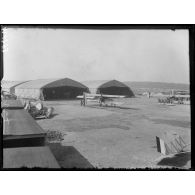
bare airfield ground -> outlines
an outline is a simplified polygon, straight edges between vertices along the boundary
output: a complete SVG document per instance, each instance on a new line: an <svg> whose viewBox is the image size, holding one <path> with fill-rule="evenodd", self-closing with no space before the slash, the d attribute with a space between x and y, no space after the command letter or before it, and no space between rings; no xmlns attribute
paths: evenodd
<svg viewBox="0 0 195 195"><path fill-rule="evenodd" d="M81 107L79 100L71 101L48 101L43 103L47 106L52 106L55 110L54 115L51 119L37 120L37 121L44 130L58 131L64 134L64 139L61 144L57 143L49 144L60 165L65 168L71 168L75 167L80 168L90 168L94 167L99 168L141 168L150 167L157 168L161 167L164 168L169 167L190 168L191 159L191 152L170 157L164 156L157 152L156 145L156 140L155 136L162 136L164 132L175 132L181 135L186 142L186 143L190 143L190 134L191 130L190 121L190 105L182 105L170 106L157 104L157 98L138 97L136 98L128 98L117 100L118 101L122 101L125 103L119 108L103 108L94 106L94 103L89 103L88 107Z"/></svg>

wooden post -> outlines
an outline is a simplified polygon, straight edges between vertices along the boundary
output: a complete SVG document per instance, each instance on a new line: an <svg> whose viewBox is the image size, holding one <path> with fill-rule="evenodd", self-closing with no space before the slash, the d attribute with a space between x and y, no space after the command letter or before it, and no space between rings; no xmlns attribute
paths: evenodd
<svg viewBox="0 0 195 195"><path fill-rule="evenodd" d="M174 90L171 90L171 96L174 96L175 94Z"/></svg>
<svg viewBox="0 0 195 195"><path fill-rule="evenodd" d="M148 98L150 98L151 93L149 91L148 94Z"/></svg>
<svg viewBox="0 0 195 195"><path fill-rule="evenodd" d="M87 102L86 93L84 91L83 94L84 106L88 103Z"/></svg>

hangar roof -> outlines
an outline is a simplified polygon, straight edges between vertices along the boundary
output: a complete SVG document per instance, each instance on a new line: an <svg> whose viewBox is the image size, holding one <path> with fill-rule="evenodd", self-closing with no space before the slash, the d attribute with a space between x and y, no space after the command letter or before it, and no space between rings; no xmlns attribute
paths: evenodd
<svg viewBox="0 0 195 195"><path fill-rule="evenodd" d="M130 88L128 86L123 83L116 80L112 80L110 81L109 81L99 86L98 88L102 88L113 87L125 87Z"/></svg>
<svg viewBox="0 0 195 195"><path fill-rule="evenodd" d="M22 89L31 88L33 89L46 88L58 87L65 86L71 86L81 88L87 88L86 86L78 82L68 78L63 78L59 79L42 79L32 80L22 84L16 87L18 89Z"/></svg>

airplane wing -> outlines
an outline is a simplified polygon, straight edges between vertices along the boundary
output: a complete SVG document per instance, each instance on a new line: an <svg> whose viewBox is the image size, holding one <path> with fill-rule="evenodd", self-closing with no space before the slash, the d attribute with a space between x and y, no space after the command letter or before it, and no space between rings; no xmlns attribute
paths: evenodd
<svg viewBox="0 0 195 195"><path fill-rule="evenodd" d="M87 94L87 97L98 97L111 98L123 98L126 96L117 95L113 95L99 94Z"/></svg>
<svg viewBox="0 0 195 195"><path fill-rule="evenodd" d="M175 95L175 97L188 98L190 98L190 95Z"/></svg>
<svg viewBox="0 0 195 195"><path fill-rule="evenodd" d="M89 99L99 99L97 98L104 97L106 99L119 98L123 98L126 96L116 95L107 95L101 94L103 95L99 94L86 94L86 98ZM79 95L81 96L77 96L77 98L82 99L84 98L83 95Z"/></svg>
<svg viewBox="0 0 195 195"><path fill-rule="evenodd" d="M85 97L82 95L78 96L77 95L77 99L83 99ZM89 96L87 96L87 99L95 99L95 97Z"/></svg>

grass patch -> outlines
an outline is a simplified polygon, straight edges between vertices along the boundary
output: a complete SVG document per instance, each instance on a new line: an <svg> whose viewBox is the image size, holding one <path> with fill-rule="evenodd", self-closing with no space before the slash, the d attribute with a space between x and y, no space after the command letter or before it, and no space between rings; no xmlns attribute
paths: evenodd
<svg viewBox="0 0 195 195"><path fill-rule="evenodd" d="M63 138L65 134L62 133L58 131L53 130L49 130L47 131L46 140L48 142L61 142L61 141L65 139Z"/></svg>

